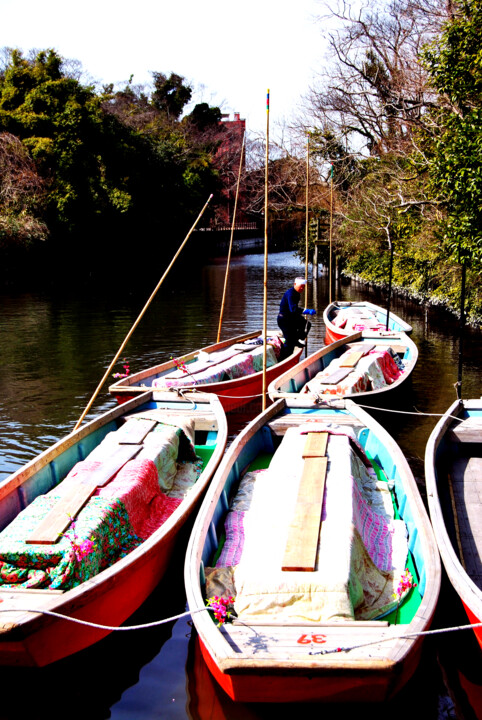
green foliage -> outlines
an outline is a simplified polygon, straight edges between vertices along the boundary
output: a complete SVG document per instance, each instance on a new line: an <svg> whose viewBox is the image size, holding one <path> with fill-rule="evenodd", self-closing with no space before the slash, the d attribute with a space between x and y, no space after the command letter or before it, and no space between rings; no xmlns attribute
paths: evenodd
<svg viewBox="0 0 482 720"><path fill-rule="evenodd" d="M432 119L437 129L432 140L433 155L428 162L433 190L444 202L448 219L445 235L451 253L458 260L472 262L482 271L482 59L480 40L482 32L482 6L479 0L462 0L457 6L455 16L445 27L440 39L424 52L424 59L434 86L442 96L442 103L433 113Z"/></svg>
<svg viewBox="0 0 482 720"><path fill-rule="evenodd" d="M155 90L152 94L151 101L154 107L174 119L178 119L182 112L185 106L190 100L192 95L192 91L190 87L184 84L184 78L174 73L168 77L162 73L153 72Z"/></svg>
<svg viewBox="0 0 482 720"><path fill-rule="evenodd" d="M79 263L97 263L102 267L129 247L135 235L139 251L170 251L217 185L217 174L214 164L214 133L220 117L220 109L201 106L192 113L190 123L178 120L192 92L179 75L154 73L154 90L150 96L130 83L122 90L115 93L113 85L106 85L99 94L93 87L84 86L64 72L62 58L52 50L43 51L28 60L15 49L0 76L0 132L14 138L31 164L43 187L42 205L35 206L39 214L37 230L43 238L48 237L52 255L61 261L64 251L71 253L71 241L80 242ZM32 217L21 203L8 208L0 194L0 241L7 231L11 238L33 238ZM7 155L7 165L13 156Z"/></svg>

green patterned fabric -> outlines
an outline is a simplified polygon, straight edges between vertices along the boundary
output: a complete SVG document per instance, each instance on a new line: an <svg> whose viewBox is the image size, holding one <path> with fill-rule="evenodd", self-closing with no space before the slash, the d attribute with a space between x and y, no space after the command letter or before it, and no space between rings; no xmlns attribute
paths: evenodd
<svg viewBox="0 0 482 720"><path fill-rule="evenodd" d="M56 544L31 544L24 542L58 500L59 495L42 495L16 517L12 523L0 533L0 585L4 587L47 588L68 590L85 581L123 557L142 542L133 533L124 504L119 501L94 496L78 515L75 521Z"/></svg>

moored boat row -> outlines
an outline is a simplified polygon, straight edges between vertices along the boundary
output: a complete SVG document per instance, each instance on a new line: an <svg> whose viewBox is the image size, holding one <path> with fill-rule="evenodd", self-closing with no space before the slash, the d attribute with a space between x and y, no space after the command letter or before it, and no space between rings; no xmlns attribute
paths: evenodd
<svg viewBox="0 0 482 720"><path fill-rule="evenodd" d="M392 437L356 404L378 407L393 406L409 385L419 352L405 329L360 328L301 360L301 347L286 361L278 362L279 332L269 333L267 388L272 406L249 424L225 453L227 412L262 394L260 359L264 349L260 331L218 343L122 379L109 389L121 405L72 434L0 485L0 579L1 620L0 659L1 664L47 664L98 641L110 630L74 624L77 619L117 627L143 602L165 571L179 531L200 506L186 554L186 591L204 658L214 678L233 699L262 702L321 700L384 700L394 695L414 673L420 654L423 632L430 627L440 587L440 567L433 533L408 464ZM140 478L122 479L124 465L115 468L106 483L122 489L122 496L110 497L99 483L82 506L78 486L94 484L81 478L83 461L112 465L97 449L111 443L102 441L104 422L111 432L123 434L132 422L152 424L145 437L159 434L159 427L171 424L173 415L184 417L197 465L189 490L176 499L159 481L164 450L148 457L156 466L161 498L154 503L166 510L161 523L150 515L141 525L135 490ZM40 532L42 518L53 509L43 496L55 503L75 503L75 530L63 528L56 560L63 572L52 569L52 554L41 537L26 538L26 530ZM116 519L95 507L99 497L121 504L128 529L119 557L111 558L101 528L116 526ZM233 596L232 621L216 626L210 609L201 610L216 595ZM27 545L46 567L33 567L27 580L18 559ZM140 456L151 452L150 440L132 443L132 438L114 446L140 445ZM48 615L49 610L70 617L69 632L59 641L66 622ZM1 548L3 537L19 543L15 556ZM92 536L97 539L99 554L86 547ZM86 468L87 475L98 476L96 465ZM250 496L237 490L249 484ZM249 503L244 510L234 510L238 503ZM186 460L176 456L177 471Z"/></svg>

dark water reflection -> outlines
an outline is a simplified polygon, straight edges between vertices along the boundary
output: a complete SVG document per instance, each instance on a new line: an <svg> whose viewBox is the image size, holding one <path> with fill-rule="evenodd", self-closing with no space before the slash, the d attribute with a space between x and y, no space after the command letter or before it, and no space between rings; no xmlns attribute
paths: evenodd
<svg viewBox="0 0 482 720"><path fill-rule="evenodd" d="M73 428L154 288L131 288L126 275L115 289L99 293L43 293L1 296L0 355L0 480ZM3 687L8 689L0 705L0 719L40 717L47 709L50 718L80 717L149 720L153 718L248 718L291 717L297 709L289 706L249 706L232 704L214 684L199 658L188 617L152 630L114 634L93 648L50 668L30 671L2 670ZM188 255L182 256L150 306L125 349L131 372L216 341L226 262L222 258L201 268L189 262ZM413 374L413 391L406 396L403 410L421 415L378 413L377 417L395 437L407 456L424 495L423 462L425 444L437 418L456 397L458 353L458 320L439 308L427 308L403 298L395 298L391 308L413 326L413 338L419 349L419 363ZM418 695L415 717L434 718L475 717L461 699L449 696L456 688L458 657L470 676L480 664L480 653L473 647L468 632L426 642L424 658L413 680L396 702L365 709L373 717L405 717ZM228 337L263 326L263 254L233 257L221 336ZM149 622L185 612L181 550L171 572L129 624ZM280 296L304 268L290 253L279 253L269 257L268 327L274 327ZM480 397L482 390L480 367L482 332L467 329L462 397ZM322 310L327 303L328 289L325 275L310 287L308 305L319 310L309 338L309 352L323 343ZM449 588L445 587L436 622L442 627L466 622ZM337 298L347 300L369 299L385 306L385 295L352 282L337 289ZM86 419L114 406L104 387ZM343 708L308 706L303 711L333 719ZM229 417L231 437L248 421L247 410ZM255 413L260 403L254 403L248 410ZM122 371L121 360L114 371Z"/></svg>

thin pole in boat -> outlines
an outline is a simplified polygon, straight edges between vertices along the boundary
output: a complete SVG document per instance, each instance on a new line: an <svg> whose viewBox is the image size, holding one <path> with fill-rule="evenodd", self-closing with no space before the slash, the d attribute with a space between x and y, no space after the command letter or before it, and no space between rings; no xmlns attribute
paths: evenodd
<svg viewBox="0 0 482 720"><path fill-rule="evenodd" d="M110 373L138 324L148 308L155 295L159 289L174 263L186 243L196 226L213 196L211 194L202 209L169 265L148 300L140 314L128 333L96 389L90 400L76 424L73 430L77 430L89 410Z"/></svg>
<svg viewBox="0 0 482 720"><path fill-rule="evenodd" d="M462 395L463 357L463 347L465 318L465 299L466 277L466 261L464 257L461 266L461 284L460 307L459 341L458 366L458 379L456 385L457 397L460 401Z"/></svg>
<svg viewBox="0 0 482 720"><path fill-rule="evenodd" d="M333 216L333 163L330 170L331 183L330 202L330 215L329 238L329 303L332 304L332 238Z"/></svg>
<svg viewBox="0 0 482 720"><path fill-rule="evenodd" d="M309 155L310 149L309 136L308 134L307 143L306 170L306 202L305 200L306 207L305 230L305 294L304 307L308 308L308 252L309 230ZM308 355L307 348L308 350L308 336L306 336L305 355Z"/></svg>
<svg viewBox="0 0 482 720"><path fill-rule="evenodd" d="M268 174L269 152L269 126L270 94L268 88L267 95L266 108L267 112L266 133L266 146L265 169L265 195L264 214L265 218L264 237L264 299L263 322L263 365L262 410L266 410L266 376L267 354L267 282L268 260Z"/></svg>
<svg viewBox="0 0 482 720"><path fill-rule="evenodd" d="M228 253L227 265L226 269L222 300L218 331L217 338L217 342L220 342L221 329L224 310L226 293L229 271L230 262L234 230L236 218L237 208L241 175L242 171L245 142L245 133L243 133L241 152L240 159L236 192L233 216L232 218L230 242Z"/></svg>
<svg viewBox="0 0 482 720"><path fill-rule="evenodd" d="M393 265L394 247L392 237L391 239L390 227L388 227L388 239L390 256L389 265L389 273L388 294L387 305L386 326L386 330L389 331L389 327L391 304L392 287L393 269Z"/></svg>

